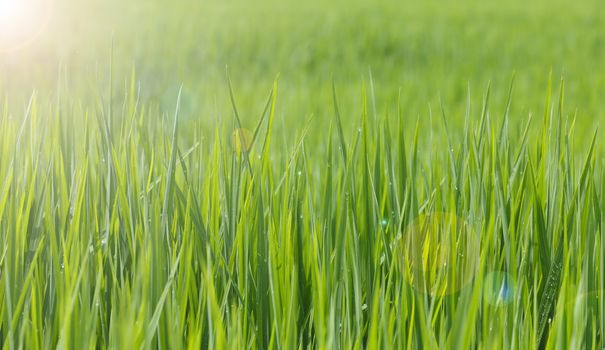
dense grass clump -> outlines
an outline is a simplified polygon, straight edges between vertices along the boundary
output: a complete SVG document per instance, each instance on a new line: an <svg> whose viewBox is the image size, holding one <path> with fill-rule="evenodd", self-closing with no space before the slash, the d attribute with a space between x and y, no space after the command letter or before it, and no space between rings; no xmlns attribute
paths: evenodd
<svg viewBox="0 0 605 350"><path fill-rule="evenodd" d="M357 115L344 118L339 112L338 94L334 88L330 128L309 137L314 120L306 121L291 135L273 133L278 88L275 83L258 118L242 118L235 94L231 93L232 110L211 129L197 123L179 121L180 92L174 114L164 114L142 101L134 83L117 105L113 97L94 106L61 100L43 105L34 93L23 115L7 101L0 106L0 283L0 337L7 348L95 348L100 347L135 348L350 348L354 347L431 348L601 348L605 331L602 291L604 287L603 209L605 205L604 168L596 134L586 149L574 149L574 117L564 111L562 86L557 102L551 102L549 89L543 117L509 116L512 91L504 112L490 112L489 88L478 110L469 102L466 115L455 116L464 126L454 128L444 105L432 124L424 116L413 122L399 105L391 115L372 112L364 91L358 100Z"/></svg>

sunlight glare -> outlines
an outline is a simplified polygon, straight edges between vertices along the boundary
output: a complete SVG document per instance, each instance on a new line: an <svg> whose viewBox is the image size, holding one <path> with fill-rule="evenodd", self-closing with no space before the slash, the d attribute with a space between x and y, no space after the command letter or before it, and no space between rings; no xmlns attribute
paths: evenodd
<svg viewBox="0 0 605 350"><path fill-rule="evenodd" d="M8 51L20 48L31 42L42 30L46 24L50 8L48 0L0 0L0 52L4 51Z"/></svg>

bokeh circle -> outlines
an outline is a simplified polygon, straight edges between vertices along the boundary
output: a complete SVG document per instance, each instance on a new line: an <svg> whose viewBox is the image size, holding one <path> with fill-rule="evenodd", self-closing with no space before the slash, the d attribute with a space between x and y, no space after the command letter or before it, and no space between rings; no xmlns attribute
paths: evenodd
<svg viewBox="0 0 605 350"><path fill-rule="evenodd" d="M471 226L463 219L454 214L438 212L420 215L404 230L399 240L399 261L400 269L406 281L418 291L433 296L441 296L451 294L458 291L467 285L474 277L479 266L480 250L480 241Z"/></svg>
<svg viewBox="0 0 605 350"><path fill-rule="evenodd" d="M252 145L253 138L253 134L250 130L243 128L238 128L233 131L231 138L231 144L235 151L239 154L243 152L247 152L251 149Z"/></svg>
<svg viewBox="0 0 605 350"><path fill-rule="evenodd" d="M485 299L490 305L497 306L503 306L511 303L514 299L516 288L516 283L513 277L508 273L501 271L495 271L487 274L483 281L483 294Z"/></svg>

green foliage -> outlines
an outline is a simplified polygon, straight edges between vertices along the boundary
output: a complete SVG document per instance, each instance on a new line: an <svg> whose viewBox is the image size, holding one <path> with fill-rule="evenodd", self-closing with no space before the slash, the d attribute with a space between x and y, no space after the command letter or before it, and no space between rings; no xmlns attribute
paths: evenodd
<svg viewBox="0 0 605 350"><path fill-rule="evenodd" d="M172 8L158 2L129 2L116 12L117 1L57 5L57 18L35 47L0 56L0 324L2 348L192 348L307 348L602 349L605 335L605 235L605 163L597 125L605 79L591 70L605 54L596 1L581 5L535 2L405 5L389 1L286 4L266 0L255 6L234 2L219 4L185 2ZM546 81L549 71L568 77L558 85ZM113 35L103 28L115 22ZM97 26L82 26L93 17ZM130 20L137 13L141 26Z"/></svg>
<svg viewBox="0 0 605 350"><path fill-rule="evenodd" d="M334 88L336 133L332 128L323 133L324 144L309 144L305 127L287 150L276 151L271 142L278 91L275 83L258 120L249 150L233 146L232 129L241 127L233 94L234 121L210 131L198 124L192 138L179 140L179 101L174 116L149 116L135 89L127 92L121 112L104 106L97 111L54 105L42 112L35 94L23 118L14 116L5 102L0 124L2 129L0 213L2 232L2 301L0 331L6 346L47 347L245 347L266 348L321 347L520 347L527 348L569 346L601 347L603 310L599 295L603 283L601 227L603 200L602 171L594 145L587 151L572 151L573 123L563 111L562 90L556 119L548 101L545 122L532 126L540 131L557 130L554 137L526 138L527 131L509 132L510 117L506 114L494 129L487 94L479 118L468 113L464 132L446 132L449 118L443 113L443 129L434 132L447 138L451 148L420 149L418 140L433 135L422 131L425 123L418 120L415 139L410 143L401 131L408 127L403 117L371 114L363 92L358 132L345 133ZM471 228L461 240L460 224L430 221L438 239L414 249L400 249L404 236L424 233L413 224L418 217L451 212ZM493 281L484 286L484 279L492 270L516 283ZM428 285L434 277L446 283L465 283L437 290ZM466 255L478 257L473 268L461 268ZM464 245L468 240L480 244L475 255ZM423 270L421 281L406 272L410 268ZM422 254L423 265L407 255ZM325 157L314 153L317 148L327 148ZM484 288L495 288L488 299Z"/></svg>

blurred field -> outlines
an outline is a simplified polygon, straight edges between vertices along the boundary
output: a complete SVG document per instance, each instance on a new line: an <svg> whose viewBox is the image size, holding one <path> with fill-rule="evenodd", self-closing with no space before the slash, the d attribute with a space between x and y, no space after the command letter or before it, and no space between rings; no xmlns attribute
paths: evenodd
<svg viewBox="0 0 605 350"><path fill-rule="evenodd" d="M279 74L281 86L277 117L294 128L311 115L317 115L314 125L328 126L332 78L336 81L346 116L357 117L362 84L373 86L377 112L392 111L399 94L406 118L411 120L428 115L429 107L436 111L440 97L452 119L464 113L469 89L473 103L478 106L489 82L492 86L492 108L503 110L512 76L516 74L513 114L517 120L543 111L546 86L550 70L556 79L565 77L569 112L578 110L579 125L591 129L601 117L600 98L605 88L604 78L597 72L599 63L605 61L605 18L600 15L598 2L511 2L504 6L490 2L428 2L424 5L390 2L308 2L304 3L261 1L250 4L233 0L222 3L183 1L175 4L153 1L123 3L116 1L90 2L65 1L56 3L52 23L40 38L28 48L1 58L3 90L23 104L33 88L46 97L58 94L57 86L67 94L95 99L101 86L107 90L112 41L115 91L117 96L135 68L143 99L159 105L163 111L171 110L180 84L184 86L183 117L208 122L229 110L224 67L229 66L241 107L252 124L255 117L247 115L259 110L274 78Z"/></svg>
<svg viewBox="0 0 605 350"><path fill-rule="evenodd" d="M599 1L430 1L419 3L392 1L173 1L53 1L49 23L34 40L17 50L0 50L0 341L4 348L396 348L518 348L523 349L602 348L605 335L605 231L605 171L600 126L605 118L605 18Z"/></svg>

